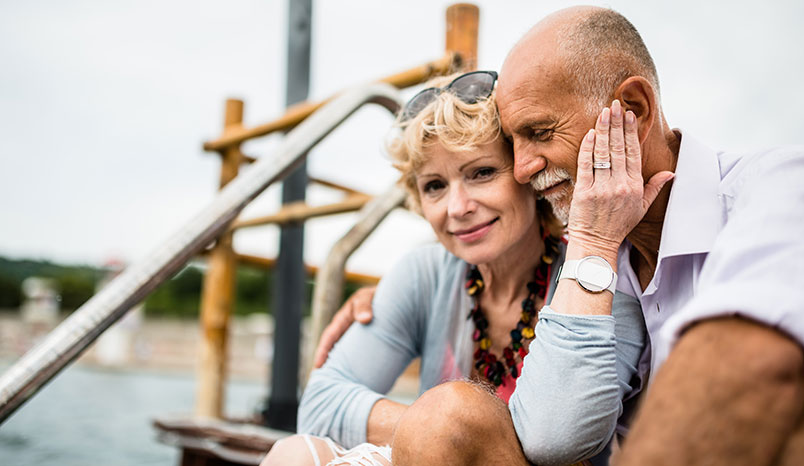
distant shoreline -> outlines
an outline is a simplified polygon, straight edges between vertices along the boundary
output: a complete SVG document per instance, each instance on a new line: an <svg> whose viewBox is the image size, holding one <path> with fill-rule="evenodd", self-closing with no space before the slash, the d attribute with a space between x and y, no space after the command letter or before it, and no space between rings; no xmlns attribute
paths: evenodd
<svg viewBox="0 0 804 466"><path fill-rule="evenodd" d="M120 363L104 363L101 343L95 342L75 363L85 367L116 371L144 371L169 375L195 375L199 358L197 354L201 336L197 319L159 317L142 319L140 324L121 333L126 341L124 355ZM270 366L267 353L272 346L272 335L268 334L270 316L253 317L234 317L230 325L229 352L229 377L235 380L267 382ZM12 363L38 342L56 324L24 323L18 311L3 309L0 313L0 361Z"/></svg>

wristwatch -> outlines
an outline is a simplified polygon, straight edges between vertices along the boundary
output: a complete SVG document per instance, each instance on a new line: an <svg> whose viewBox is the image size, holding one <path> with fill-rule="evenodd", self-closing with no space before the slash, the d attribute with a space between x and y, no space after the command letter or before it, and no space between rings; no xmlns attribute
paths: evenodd
<svg viewBox="0 0 804 466"><path fill-rule="evenodd" d="M606 260L599 256L587 256L579 260L569 260L564 263L559 273L558 280L565 279L574 279L583 289L592 293L599 293L606 290L614 294L616 289L617 275L613 270L610 264Z"/></svg>

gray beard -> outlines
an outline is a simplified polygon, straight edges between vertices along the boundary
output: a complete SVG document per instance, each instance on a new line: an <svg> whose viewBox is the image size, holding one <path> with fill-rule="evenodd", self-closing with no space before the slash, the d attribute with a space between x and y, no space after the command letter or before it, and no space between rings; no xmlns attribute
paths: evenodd
<svg viewBox="0 0 804 466"><path fill-rule="evenodd" d="M569 174L566 170L559 168L548 170L543 170L535 175L529 184L538 192L544 191L545 189L565 180L569 180L570 184L561 191L552 196L544 196L546 200L550 203L557 218L566 226L568 222L572 195L567 192L573 190L574 186L574 182Z"/></svg>
<svg viewBox="0 0 804 466"><path fill-rule="evenodd" d="M564 198L563 193L556 199L551 199L549 196L544 198L549 202L553 209L553 212L557 219L565 226L568 224L570 209L570 203Z"/></svg>

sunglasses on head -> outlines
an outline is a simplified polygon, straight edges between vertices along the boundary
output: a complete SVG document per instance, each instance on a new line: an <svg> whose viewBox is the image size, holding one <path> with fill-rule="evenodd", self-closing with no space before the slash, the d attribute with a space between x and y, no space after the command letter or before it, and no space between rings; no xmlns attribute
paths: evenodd
<svg viewBox="0 0 804 466"><path fill-rule="evenodd" d="M438 97L444 91L450 92L466 104L476 104L480 99L488 98L491 94L498 76L496 72L492 71L473 71L461 75L456 78L446 86L438 88L433 87L422 90L411 98L402 110L401 122L407 121L413 118Z"/></svg>

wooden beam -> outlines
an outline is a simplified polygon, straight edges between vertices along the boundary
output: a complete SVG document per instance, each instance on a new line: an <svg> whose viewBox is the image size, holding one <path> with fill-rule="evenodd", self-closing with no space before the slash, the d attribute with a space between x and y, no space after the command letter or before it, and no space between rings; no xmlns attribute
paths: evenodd
<svg viewBox="0 0 804 466"><path fill-rule="evenodd" d="M289 129L297 125L316 110L334 98L334 96L323 101L317 102L304 102L289 107L284 115L272 121L250 128L240 127L222 135L219 139L204 143L203 148L208 151L220 151L227 147L239 144L247 140L266 135L272 132ZM457 56L453 53L448 53L441 58L381 79L378 81L387 83L399 88L403 88L418 84L427 80L436 75L447 74L457 67Z"/></svg>
<svg viewBox="0 0 804 466"><path fill-rule="evenodd" d="M302 222L311 218L355 211L361 209L371 198L370 196L361 194L354 194L349 196L343 201L331 204L319 206L310 206L303 202L296 202L285 204L277 213L272 215L237 221L233 223L231 229L234 230L249 227L260 226L270 224L277 224L281 225L296 222Z"/></svg>
<svg viewBox="0 0 804 466"><path fill-rule="evenodd" d="M256 157L249 156L241 153L241 163L251 164L257 161Z"/></svg>
<svg viewBox="0 0 804 466"><path fill-rule="evenodd" d="M335 183L330 181L312 177L308 177L308 182L314 183L320 185L341 191L350 194L364 195L367 196L367 194L349 187Z"/></svg>
<svg viewBox="0 0 804 466"><path fill-rule="evenodd" d="M479 9L476 5L462 3L452 5L447 8L446 15L447 28L446 29L446 47L447 53L454 53L458 55L460 59L460 68L464 71L471 71L477 68L478 33L479 17Z"/></svg>
<svg viewBox="0 0 804 466"><path fill-rule="evenodd" d="M232 233L230 229L219 237L209 256L209 266L204 277L201 301L201 321L202 333L195 412L199 417L222 418L226 371L228 327L234 296L236 261L232 245ZM237 176L242 155L237 145L223 150L220 180L221 188ZM243 101L230 99L226 103L224 134L241 127L243 115Z"/></svg>
<svg viewBox="0 0 804 466"><path fill-rule="evenodd" d="M235 257L240 264L261 268L274 268L276 263L276 259L262 257L260 256L235 253ZM357 283L372 285L379 283L380 277L377 276L347 271L345 275L347 281ZM304 265L309 276L314 277L319 271L319 267L310 265Z"/></svg>

